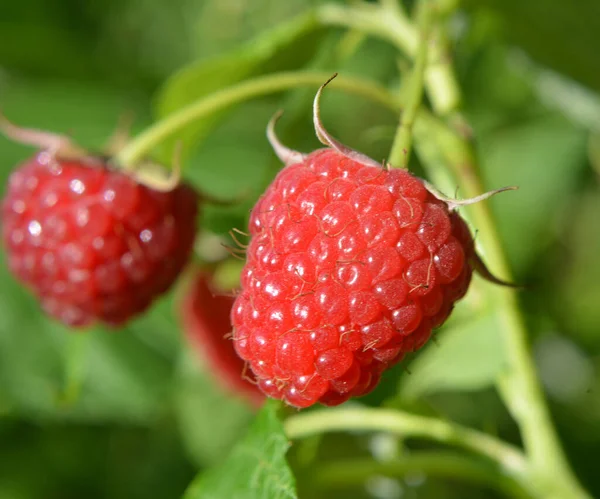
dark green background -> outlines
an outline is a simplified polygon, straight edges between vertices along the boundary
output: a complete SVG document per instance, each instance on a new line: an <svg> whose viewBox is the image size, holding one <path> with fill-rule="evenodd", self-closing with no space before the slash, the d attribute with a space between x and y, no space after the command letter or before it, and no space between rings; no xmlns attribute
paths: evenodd
<svg viewBox="0 0 600 499"><path fill-rule="evenodd" d="M465 4L451 24L457 42L454 57L464 93L466 113L472 124L488 188L517 183L521 190L494 198L493 205L517 280L530 286L521 296L531 333L532 347L560 435L576 472L593 496L600 496L597 459L600 451L600 264L600 57L600 4L594 0L474 0ZM150 313L117 334L94 330L87 346L82 394L74 404L61 403L65 366L73 361L74 337L41 315L33 299L10 278L3 262L0 268L0 499L178 498L197 471L220 461L251 419L251 410L218 390L193 353L187 351L176 316L176 293L162 300ZM6 115L19 124L68 133L90 148L101 148L122 114L133 111L139 131L168 107L163 86L173 72L188 64L233 52L233 67L253 58L237 51L244 42L320 2L305 0L96 0L25 0L0 4L0 105ZM365 403L376 405L395 395L400 378L401 404L416 412L450 418L518 442L518 432L491 386L502 356L497 340L503 331L491 331L484 318L469 320L467 306L457 309L457 328L450 328L411 365L411 376L397 368ZM186 162L185 177L200 188L226 200L249 192L255 197L278 167L263 136L266 121L279 106L288 110L281 127L282 137L294 148L308 150L317 146L310 124L310 90L254 100L215 120ZM286 45L275 60L251 64L243 76L305 66L371 78L389 86L397 84L396 53L381 41L363 40L346 53L340 47L341 31L313 31L296 43ZM394 115L365 101L332 91L324 102L324 118L337 137L377 158L386 157L393 135ZM335 492L311 490L311 466L351 454L368 456L376 445L369 438L337 435L295 446L289 457L297 473L301 497L333 497ZM453 481L411 476L405 480L339 490L340 497L397 497L462 498L493 497L494 492ZM207 206L202 221L205 229L219 234L243 225L248 203L229 209ZM3 178L32 151L0 139ZM204 75L197 91L210 84Z"/></svg>

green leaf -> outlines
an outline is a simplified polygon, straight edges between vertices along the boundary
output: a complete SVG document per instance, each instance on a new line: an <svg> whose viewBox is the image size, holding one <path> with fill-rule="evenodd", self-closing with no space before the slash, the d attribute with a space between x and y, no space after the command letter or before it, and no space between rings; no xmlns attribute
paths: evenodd
<svg viewBox="0 0 600 499"><path fill-rule="evenodd" d="M277 402L268 401L255 420L245 438L238 443L226 461L220 466L204 473L191 485L184 495L184 499L294 499L298 496L295 491L295 480L285 458L289 443L284 433L283 427L277 416Z"/></svg>
<svg viewBox="0 0 600 499"><path fill-rule="evenodd" d="M252 417L252 413L249 407L241 400L231 397L222 391L199 366L198 359L184 354L176 380L175 397L175 412L183 438L183 442L190 454L199 465L205 466L223 460L235 444L245 432Z"/></svg>
<svg viewBox="0 0 600 499"><path fill-rule="evenodd" d="M496 318L492 313L465 322L459 321L455 325L441 331L435 342L431 341L424 351L418 354L408 367L410 374L401 378L399 398L406 399L413 399L432 393L455 390L469 391L482 389L492 384L505 364L504 350L500 327Z"/></svg>
<svg viewBox="0 0 600 499"><path fill-rule="evenodd" d="M202 97L253 75L301 67L311 58L318 48L320 37L318 35L319 27L313 14L309 13L293 19L261 34L240 48L219 57L194 63L181 70L169 79L158 95L156 101L157 116L162 118ZM191 125L178 133L176 139L168 140L160 149L160 159L166 162L171 160L171 153L176 142L182 144L184 154L204 139L206 135L224 113L217 113L209 118Z"/></svg>

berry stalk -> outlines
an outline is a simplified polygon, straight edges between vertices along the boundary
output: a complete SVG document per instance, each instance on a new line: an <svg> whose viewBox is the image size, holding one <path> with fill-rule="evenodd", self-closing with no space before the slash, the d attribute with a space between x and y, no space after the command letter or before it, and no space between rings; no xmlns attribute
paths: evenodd
<svg viewBox="0 0 600 499"><path fill-rule="evenodd" d="M330 73L306 71L284 72L255 78L210 94L203 98L158 122L129 142L115 157L115 162L125 168L132 168L143 159L150 154L155 147L168 138L173 136L190 124L194 122L233 105L254 98L299 87L313 86L317 87L330 77ZM384 88L376 84L360 78L348 77L340 77L336 83L338 88L347 92L367 98L397 112L398 105L395 98Z"/></svg>
<svg viewBox="0 0 600 499"><path fill-rule="evenodd" d="M531 352L527 343L527 332L515 291L497 286L489 289L489 300L496 303L504 323L506 354L510 367L498 382L499 391L521 431L526 451L536 472L542 475L550 482L558 482L569 491L568 497L589 497L581 488L571 471L557 436L532 360ZM475 197L484 191L476 155L469 140L423 111L420 115L418 126L422 129L421 136L430 136L436 141L448 166L455 176L464 195L468 197ZM480 230L480 243L487 262L501 278L507 281L511 280L509 268L489 206L485 202L471 206L475 226ZM458 88L457 83L451 83L452 87ZM444 91L442 84L438 90Z"/></svg>
<svg viewBox="0 0 600 499"><path fill-rule="evenodd" d="M67 338L68 346L66 353L67 357L65 361L65 370L64 375L65 377L63 390L59 397L59 402L68 408L75 404L79 397L84 380L86 376L86 363L89 343L91 339L89 332L83 332L73 335Z"/></svg>
<svg viewBox="0 0 600 499"><path fill-rule="evenodd" d="M506 404L521 430L526 450L531 459L535 472L547 480L549 490L553 486L568 491L567 497L588 497L571 472L556 434L531 358L526 339L527 333L515 293L507 289L496 289L490 292L490 299L495 300L505 323L505 339L510 368L498 385ZM391 2L382 0L379 6L365 4L349 7L337 5L325 5L317 12L321 23L356 29L390 42L402 52L414 58L417 51L417 31L406 18L402 11L391 7ZM426 134L434 139L442 152L446 163L453 171L465 196L476 197L483 192L476 160L470 143L441 121L421 110L416 125ZM446 38L442 25L434 27L435 36L443 42L438 45L435 53L428 58L436 64L427 71L427 90L436 114L447 116L459 109L460 93L453 69L447 58L442 57ZM481 234L480 242L490 266L505 279L509 278L508 265L489 209L484 202L472 207L473 219Z"/></svg>
<svg viewBox="0 0 600 499"><path fill-rule="evenodd" d="M498 389L510 412L520 428L526 450L537 472L546 476L553 481L563 481L573 489L568 497L588 497L578 484L568 465L552 423L550 414L531 359L531 354L526 340L527 332L517 298L514 290L493 286L487 290L490 301L494 302L504 323L506 354L510 367L498 382ZM416 132L418 136L434 137L447 165L452 169L462 191L469 197L483 192L476 158L471 146L465 139L427 113L421 111ZM488 204L480 203L471 207L474 224L480 229L478 241L489 265L502 279L510 280L510 272Z"/></svg>
<svg viewBox="0 0 600 499"><path fill-rule="evenodd" d="M328 464L324 464L312 472L311 476L313 481L318 488L332 489L338 487L360 486L374 476L382 476L400 478L404 478L414 474L424 473L429 476L448 478L452 480L461 479L467 482L488 486L505 493L507 497L511 497L519 499L531 499L531 493L527 489L527 484L520 483L512 477L505 475L502 467L493 462L489 462L454 451L418 451L411 452L410 456L391 459L382 462L369 459L345 459Z"/></svg>
<svg viewBox="0 0 600 499"><path fill-rule="evenodd" d="M405 17L406 19L406 14L402 5L399 0L379 0L379 2L383 8L388 10L388 11L396 13L396 15Z"/></svg>
<svg viewBox="0 0 600 499"><path fill-rule="evenodd" d="M433 17L433 7L430 0L420 2L418 15L420 38L413 69L403 101L403 108L399 123L390 154L389 162L392 166L408 168L411 151L413 134L412 129L422 100L425 74L428 60L428 53Z"/></svg>
<svg viewBox="0 0 600 499"><path fill-rule="evenodd" d="M505 475L518 482L526 489L531 490L534 486L531 481L525 456L516 448L484 433L437 419L409 414L398 410L363 408L320 410L290 416L284 424L287 435L292 439L302 438L329 431L377 431L388 432L403 438L417 438L431 440L472 451L499 463Z"/></svg>
<svg viewBox="0 0 600 499"><path fill-rule="evenodd" d="M325 4L316 10L317 19L324 25L339 26L359 30L370 35L387 41L412 58L416 56L419 45L419 32L401 8L392 8L393 1L380 0L381 6L361 3L351 6L347 6L336 4ZM435 27L433 32L436 43L432 44L429 54L425 80L431 103L436 113L447 117L458 108L460 103L460 92L454 74L454 70L446 53L446 44ZM448 9L444 5L444 12Z"/></svg>

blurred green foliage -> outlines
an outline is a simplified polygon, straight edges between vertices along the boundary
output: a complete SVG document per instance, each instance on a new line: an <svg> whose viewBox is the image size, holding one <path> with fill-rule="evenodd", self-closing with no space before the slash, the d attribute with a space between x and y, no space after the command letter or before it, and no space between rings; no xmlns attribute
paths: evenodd
<svg viewBox="0 0 600 499"><path fill-rule="evenodd" d="M517 183L521 191L493 199L492 204L517 280L529 286L521 295L539 368L560 433L576 472L594 496L600 496L596 459L600 445L600 198L598 149L588 147L600 134L600 60L595 52L600 41L600 6L596 1L534 0L467 2L452 23L458 44L454 55L488 188ZM41 315L33 299L11 279L4 263L0 267L0 499L138 498L179 498L197 471L223 461L252 418L251 410L220 391L201 364L186 349L176 317L177 293L165 298L148 314L117 334L95 330L80 353L84 384L76 401L64 401L65 371L72 361L73 336ZM297 17L318 0L177 0L170 2L123 0L81 2L74 0L27 0L0 5L0 106L17 123L71 134L85 146L101 149L123 113L132 111L136 118L135 130L204 93L255 74L306 66L368 77L390 86L398 84L396 54L381 41L349 39L340 31L327 32L299 23ZM414 362L386 374L381 387L364 402L398 404L417 412L450 418L515 440L517 432L490 386L503 361L498 331L470 312L478 297L474 292L458 308L456 318ZM244 198L237 208L206 207L202 222L205 229L222 234L244 224L249 205L278 168L264 137L265 123L278 107L286 108L280 133L291 147L306 150L317 146L310 123L311 91L299 90L255 100L227 112L191 133L185 178L220 199ZM304 497L415 497L456 498L494 497L492 491L422 476L396 480L373 480L358 490L312 491L309 471L316 463L350 455L376 455L388 444L374 438L331 436L301 443L289 452ZM355 97L332 91L323 104L324 119L337 137L378 159L387 156L396 120L389 112ZM0 138L1 180L31 151ZM284 31L274 38L263 33L286 22L306 32L299 41L289 42ZM234 452L231 466L245 467ZM210 474L202 486L212 488ZM267 41L245 43L258 36Z"/></svg>

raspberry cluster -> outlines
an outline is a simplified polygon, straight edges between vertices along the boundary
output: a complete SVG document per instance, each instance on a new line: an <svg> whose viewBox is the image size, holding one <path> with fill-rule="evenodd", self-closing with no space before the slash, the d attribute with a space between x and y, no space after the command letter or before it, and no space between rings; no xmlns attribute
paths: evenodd
<svg viewBox="0 0 600 499"><path fill-rule="evenodd" d="M189 257L196 232L195 221L198 199L192 188L182 185L168 192L160 192L140 184L122 172L111 170L102 158L61 159L47 152L41 152L15 170L11 175L2 205L2 233L10 270L38 296L45 311L69 326L83 326L97 321L117 326L146 309L153 300L171 286Z"/></svg>
<svg viewBox="0 0 600 499"><path fill-rule="evenodd" d="M326 405L337 405L352 397L369 393L377 384L383 371L400 361L406 353L418 350L427 342L433 329L445 321L455 304L467 291L473 273L469 261L474 252L473 241L464 221L441 200L431 194L422 181L404 170L374 166L332 148L317 151L282 169L253 209L249 228L251 237L241 283L242 289L232 311L235 349L241 358L248 362L263 393L301 408L320 402Z"/></svg>

